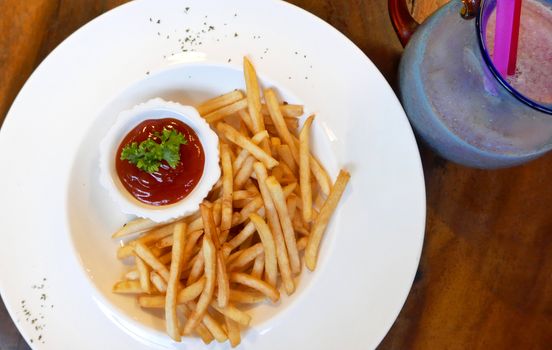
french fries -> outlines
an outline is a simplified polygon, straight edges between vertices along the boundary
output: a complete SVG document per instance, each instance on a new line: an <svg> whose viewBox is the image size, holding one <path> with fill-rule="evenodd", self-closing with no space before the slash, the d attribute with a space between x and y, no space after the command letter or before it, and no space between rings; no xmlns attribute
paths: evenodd
<svg viewBox="0 0 552 350"><path fill-rule="evenodd" d="M264 163L266 167L270 169L277 165L278 165L278 161L273 158L262 149L256 145L249 139L241 134L235 129L231 126L221 121L218 125L218 129L228 140L237 145L245 149L250 153L256 158Z"/></svg>
<svg viewBox="0 0 552 350"><path fill-rule="evenodd" d="M267 186L277 211L285 241L292 272L296 274L300 272L300 261L296 243L295 233L290 219L283 191L277 180L273 176L267 178L265 182Z"/></svg>
<svg viewBox="0 0 552 350"><path fill-rule="evenodd" d="M172 249L172 258L169 273L169 277L166 294L165 309L165 314L167 333L176 341L181 341L181 336L178 323L176 305L177 307L177 290L179 286L179 282L182 268L182 261L185 242L186 224L180 221L175 227L173 244Z"/></svg>
<svg viewBox="0 0 552 350"><path fill-rule="evenodd" d="M233 197L232 199L233 187L233 172L229 146L226 144L221 144L221 158L223 178L222 210L221 226L221 230L226 230L230 229L232 222L232 205Z"/></svg>
<svg viewBox="0 0 552 350"><path fill-rule="evenodd" d="M317 218L314 223L310 234L308 240L305 253L305 258L306 266L312 271L315 269L318 256L318 252L322 237L330 218L338 203L350 178L350 175L347 171L341 170L328 198L322 208Z"/></svg>
<svg viewBox="0 0 552 350"><path fill-rule="evenodd" d="M204 116L214 111L222 108L240 100L244 97L243 93L239 90L233 90L233 91L211 99L204 102L196 107L200 115ZM292 110L296 110L298 107L293 107ZM293 105L285 105L287 106L291 106Z"/></svg>
<svg viewBox="0 0 552 350"><path fill-rule="evenodd" d="M295 288L290 266L289 259L281 227L275 207L271 197L270 192L266 184L267 175L267 171L263 164L258 162L254 165L257 176L259 186L262 196L266 213L270 227L274 236L276 248L278 266L286 292L289 296L294 292Z"/></svg>
<svg viewBox="0 0 552 350"><path fill-rule="evenodd" d="M311 181L310 177L311 173L310 166L310 159L309 138L310 127L315 116L310 116L304 124L300 132L299 137L300 144L299 145L299 161L300 183L302 206L302 213L304 222L307 223L311 222L312 218L312 198Z"/></svg>
<svg viewBox="0 0 552 350"><path fill-rule="evenodd" d="M206 281L204 289L198 300L195 310L193 310L191 315L187 320L183 328L182 334L185 335L190 334L192 331L202 319L205 314L214 294L216 279L216 249L214 244L210 235L206 232L203 237L203 244L204 268Z"/></svg>
<svg viewBox="0 0 552 350"><path fill-rule="evenodd" d="M201 279L197 281L189 286L180 290L178 293L176 300L176 304L184 304L187 302L195 300L202 292L205 285L205 278L201 278ZM138 297L138 302L141 307L148 308L164 308L165 306L166 296L160 295L143 295Z"/></svg>
<svg viewBox="0 0 552 350"><path fill-rule="evenodd" d="M264 269L266 273L268 283L275 287L277 282L277 267L276 252L275 243L273 238L272 233L269 228L265 221L257 214L254 213L249 216L249 218L254 224L260 237L264 250L265 264Z"/></svg>
<svg viewBox="0 0 552 350"><path fill-rule="evenodd" d="M151 293L151 288L150 273L151 269L150 268L140 257L136 256L135 255L135 259L137 270L139 274L140 285L143 292L147 293Z"/></svg>
<svg viewBox="0 0 552 350"><path fill-rule="evenodd" d="M129 235L146 231L153 228L162 225L148 219L139 218L134 220L127 223L112 235L112 238L118 238Z"/></svg>
<svg viewBox="0 0 552 350"><path fill-rule="evenodd" d="M207 344L214 339L220 342L229 341L232 347L238 346L241 341L240 329L251 325L251 317L247 311L252 305L268 302L277 303L281 296L279 289L291 296L295 291L303 260L310 271L314 270L325 231L350 178L348 172L341 170L333 187L329 175L312 153L310 145L314 115L305 119L302 128L297 130L304 111L301 105L282 103L270 87L262 91L253 64L245 57L244 72L246 92L235 90L206 101L197 107L200 114L220 136L220 152L221 176L196 213L167 223L156 223L147 219L133 219L112 236L125 241L116 251L117 258L127 263L134 260L134 264L112 288L113 293L132 295L137 298L137 303L141 308L164 310L167 334L175 341L195 333Z"/></svg>
<svg viewBox="0 0 552 350"><path fill-rule="evenodd" d="M270 116L279 135L283 142L289 146L294 160L298 163L299 161L296 146L292 137L288 129L283 116L280 109L275 93L272 89L267 89L265 92L265 96L267 103L268 109L270 113Z"/></svg>
<svg viewBox="0 0 552 350"><path fill-rule="evenodd" d="M226 327L228 331L228 336L231 346L234 347L238 346L240 344L241 340L240 330L239 325L237 322L226 316L225 315L225 319Z"/></svg>
<svg viewBox="0 0 552 350"><path fill-rule="evenodd" d="M219 121L237 112L246 108L247 106L247 101L244 99L235 102L220 109L214 111L204 116L205 120L209 123L214 123Z"/></svg>
<svg viewBox="0 0 552 350"><path fill-rule="evenodd" d="M241 284L246 286L257 290L265 295L274 302L278 301L280 297L280 294L277 289L266 282L260 279L254 277L250 275L243 273L237 273L235 272L230 274L230 281Z"/></svg>

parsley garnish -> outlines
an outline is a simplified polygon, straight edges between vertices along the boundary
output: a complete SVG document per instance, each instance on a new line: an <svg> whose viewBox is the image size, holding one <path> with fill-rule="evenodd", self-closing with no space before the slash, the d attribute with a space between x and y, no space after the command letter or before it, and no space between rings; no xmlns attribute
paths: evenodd
<svg viewBox="0 0 552 350"><path fill-rule="evenodd" d="M174 130L168 130L164 128L162 133L156 132L152 135L160 141L159 143L150 137L139 144L135 142L130 143L123 148L120 158L122 160L127 160L141 170L151 173L158 171L162 160L166 161L169 166L174 169L180 162L180 145L186 145L187 141L182 133Z"/></svg>

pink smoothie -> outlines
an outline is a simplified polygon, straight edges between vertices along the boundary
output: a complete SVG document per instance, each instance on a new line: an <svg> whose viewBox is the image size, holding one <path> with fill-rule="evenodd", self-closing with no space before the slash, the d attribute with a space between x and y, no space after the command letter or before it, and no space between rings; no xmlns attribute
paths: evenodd
<svg viewBox="0 0 552 350"><path fill-rule="evenodd" d="M523 0L521 14L517 62L515 75L507 77L507 80L513 88L525 96L533 100L542 104L552 104L552 8L543 3L532 0ZM488 21L486 37L488 47L491 57L493 54L494 41L495 31L496 13L494 11Z"/></svg>

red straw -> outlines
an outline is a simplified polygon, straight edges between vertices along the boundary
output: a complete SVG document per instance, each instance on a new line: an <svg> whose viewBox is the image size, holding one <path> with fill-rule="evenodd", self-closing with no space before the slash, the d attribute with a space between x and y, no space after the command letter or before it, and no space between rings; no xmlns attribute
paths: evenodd
<svg viewBox="0 0 552 350"><path fill-rule="evenodd" d="M493 59L495 65L501 74L505 76L506 74L511 75L515 74L517 55L519 32L520 22L521 6L522 0L497 0L496 20L495 41Z"/></svg>

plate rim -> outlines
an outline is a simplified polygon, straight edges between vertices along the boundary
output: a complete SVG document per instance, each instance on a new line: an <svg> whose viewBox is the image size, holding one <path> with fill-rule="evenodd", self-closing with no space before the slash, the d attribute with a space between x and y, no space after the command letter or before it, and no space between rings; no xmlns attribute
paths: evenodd
<svg viewBox="0 0 552 350"><path fill-rule="evenodd" d="M416 249L417 253L416 264L411 274L411 279L402 299L394 313L393 321L388 324L387 329L381 336L381 337L373 346L377 346L387 334L397 318L405 303L412 287L421 257L425 234L425 227L427 218L426 195L425 179L419 149L417 145L413 130L409 125L405 112L396 95L383 75L374 64L352 41L339 31L324 20L305 10L293 4L276 0L266 0L266 2L277 3L281 5L292 7L294 11L299 11L311 21L318 21L339 36L341 41L347 43L348 47L360 55L365 63L372 67L378 76L379 84L386 87L391 94L396 104L400 109L403 121L407 123L409 131L409 137L411 141L416 149L416 156L417 170L420 180L420 209L423 214L420 221L419 245ZM96 17L79 28L65 39L44 58L37 66L24 84L9 108L0 131L0 139L4 137L11 129L14 122L13 111L22 103L21 101L23 94L48 65L51 60L58 56L63 47L67 46L67 43L76 39L80 33L88 30L93 24L117 13L125 11L127 7L134 6L138 3L144 3L151 0L138 0L120 5ZM15 322L15 307L8 301L3 299L9 314L20 333L28 343L29 337L24 323ZM6 284L4 276L0 276L0 294L5 295Z"/></svg>

